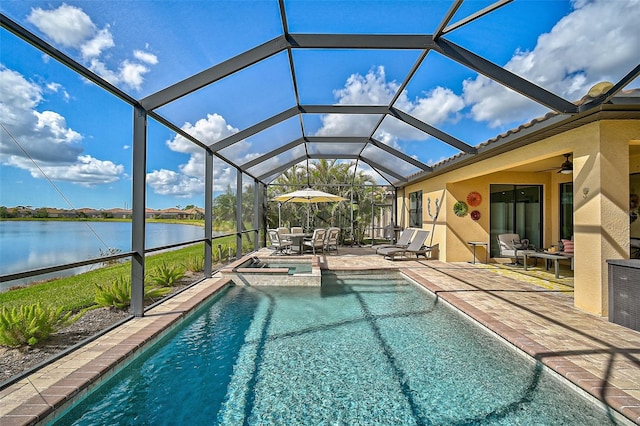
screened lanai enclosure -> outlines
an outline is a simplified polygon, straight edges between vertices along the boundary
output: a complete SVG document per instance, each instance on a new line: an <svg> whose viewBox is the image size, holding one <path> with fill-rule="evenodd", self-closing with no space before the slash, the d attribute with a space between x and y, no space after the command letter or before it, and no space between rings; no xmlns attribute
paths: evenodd
<svg viewBox="0 0 640 426"><path fill-rule="evenodd" d="M131 248L112 257L132 259L132 311L137 317L143 314L145 254L167 247L148 247L144 241L149 210L175 206L176 201L204 209L203 238L181 244L204 243L205 276L211 275L215 236L235 234L237 256L266 244L264 230L282 225L293 226L309 218L312 226L340 226L352 243L383 234L402 221L409 208L396 202L409 184L511 149L509 142L526 143L526 139L510 140L508 131L543 115L557 121L609 103L640 74L638 60L609 67L601 52L613 52L618 46L615 36L598 40L598 50L588 55L589 67L607 69L589 76L578 60L553 53L552 34L563 31L576 4L569 2L470 1L324 2L274 0L254 2L118 2L118 8L101 7L101 2L69 2L58 5L36 2L6 2L2 4L2 77L7 86L24 87L22 104L5 97L2 121L2 162L59 185L43 190L43 205L62 193L67 200L75 184L107 197L117 192L132 218ZM274 202L276 195L309 187L347 198L341 203L305 206ZM606 78L614 84L598 96L578 104L586 88ZM50 152L69 157L64 169L96 180L72 178L55 166ZM2 276L3 280L78 266L78 262ZM49 132L45 135L22 130L24 116ZM122 52L117 34L132 38L131 52ZM95 151L81 153L80 140L93 140ZM41 106L44 96L55 94L62 100ZM84 25L91 36L74 33L71 25ZM605 34L619 24L602 20ZM557 68L554 80L541 68ZM79 195L70 205L84 205L86 199ZM223 213L226 232L217 232ZM628 7L627 2L615 2L606 7ZM120 53L125 57L120 63L108 62ZM533 45L521 46L524 35ZM491 118L500 109L505 118ZM64 92L75 84L76 92ZM550 60L541 66L535 60Z"/></svg>

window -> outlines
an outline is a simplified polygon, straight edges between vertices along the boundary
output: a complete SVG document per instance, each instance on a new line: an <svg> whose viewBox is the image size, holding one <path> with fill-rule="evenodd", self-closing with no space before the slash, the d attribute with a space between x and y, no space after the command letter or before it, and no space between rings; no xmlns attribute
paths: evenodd
<svg viewBox="0 0 640 426"><path fill-rule="evenodd" d="M573 235L573 183L560 183L560 239L572 239Z"/></svg>
<svg viewBox="0 0 640 426"><path fill-rule="evenodd" d="M409 193L410 197L409 225L411 227L415 227L422 228L422 191Z"/></svg>
<svg viewBox="0 0 640 426"><path fill-rule="evenodd" d="M497 240L497 235L505 233L517 233L520 237L529 239L530 243L536 247L542 247L543 214L542 204L543 196L541 185L491 184L490 189L490 224L491 228L490 251L492 257L498 256L500 252Z"/></svg>

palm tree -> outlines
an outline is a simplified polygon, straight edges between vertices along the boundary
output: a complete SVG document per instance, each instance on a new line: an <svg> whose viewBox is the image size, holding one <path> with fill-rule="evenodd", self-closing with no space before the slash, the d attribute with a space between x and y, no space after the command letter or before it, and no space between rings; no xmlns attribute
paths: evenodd
<svg viewBox="0 0 640 426"><path fill-rule="evenodd" d="M228 230L235 229L236 196L232 191L230 186L228 186L225 193L221 194L214 198L213 203L213 221L214 229Z"/></svg>
<svg viewBox="0 0 640 426"><path fill-rule="evenodd" d="M269 198L307 186L307 180L312 185L322 186L322 190L335 194L354 201L353 205L347 202L337 203L319 203L308 206L311 210L314 223L318 226L338 226L344 229L351 229L352 223L352 210L354 230L353 235L355 243L361 243L365 232L371 222L374 212L372 206L373 202L379 202L384 196L384 188L378 187L374 179L360 170L354 176L352 163L321 159L310 162L308 176L305 168L299 165L294 166L286 171L273 182L274 186L269 186ZM281 205L281 214L282 222L286 224L300 223L299 207L288 203ZM277 223L277 209L269 209L269 227L275 227L271 224Z"/></svg>
<svg viewBox="0 0 640 426"><path fill-rule="evenodd" d="M273 182L274 185L268 186L268 199L270 200L279 195L294 191L307 185L307 173L306 168L297 164L288 169ZM280 212L277 207L267 209L267 228L274 228L279 226L278 218L283 224L296 225L302 223L302 215L300 215L299 208L291 203L285 203L280 205Z"/></svg>

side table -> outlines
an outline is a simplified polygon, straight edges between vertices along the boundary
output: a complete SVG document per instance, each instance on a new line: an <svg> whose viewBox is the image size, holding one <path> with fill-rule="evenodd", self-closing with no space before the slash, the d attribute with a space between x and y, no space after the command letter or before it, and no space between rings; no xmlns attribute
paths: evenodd
<svg viewBox="0 0 640 426"><path fill-rule="evenodd" d="M477 241L468 241L467 244L473 246L473 262L470 262L474 264L476 263L476 247L479 246L484 246L485 248L485 264L488 263L488 244L487 242Z"/></svg>

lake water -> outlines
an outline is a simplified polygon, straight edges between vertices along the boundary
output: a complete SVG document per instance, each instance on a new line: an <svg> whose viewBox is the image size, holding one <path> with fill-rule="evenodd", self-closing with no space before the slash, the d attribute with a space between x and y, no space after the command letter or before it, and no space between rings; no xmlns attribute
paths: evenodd
<svg viewBox="0 0 640 426"><path fill-rule="evenodd" d="M32 221L0 221L0 275L3 275L97 258L111 248L127 252L131 250L131 222ZM204 238L204 228L199 226L159 223L146 223L146 247L152 248ZM13 286L58 276L69 276L98 266L94 265L83 269L79 268L41 276L0 283L0 292Z"/></svg>

